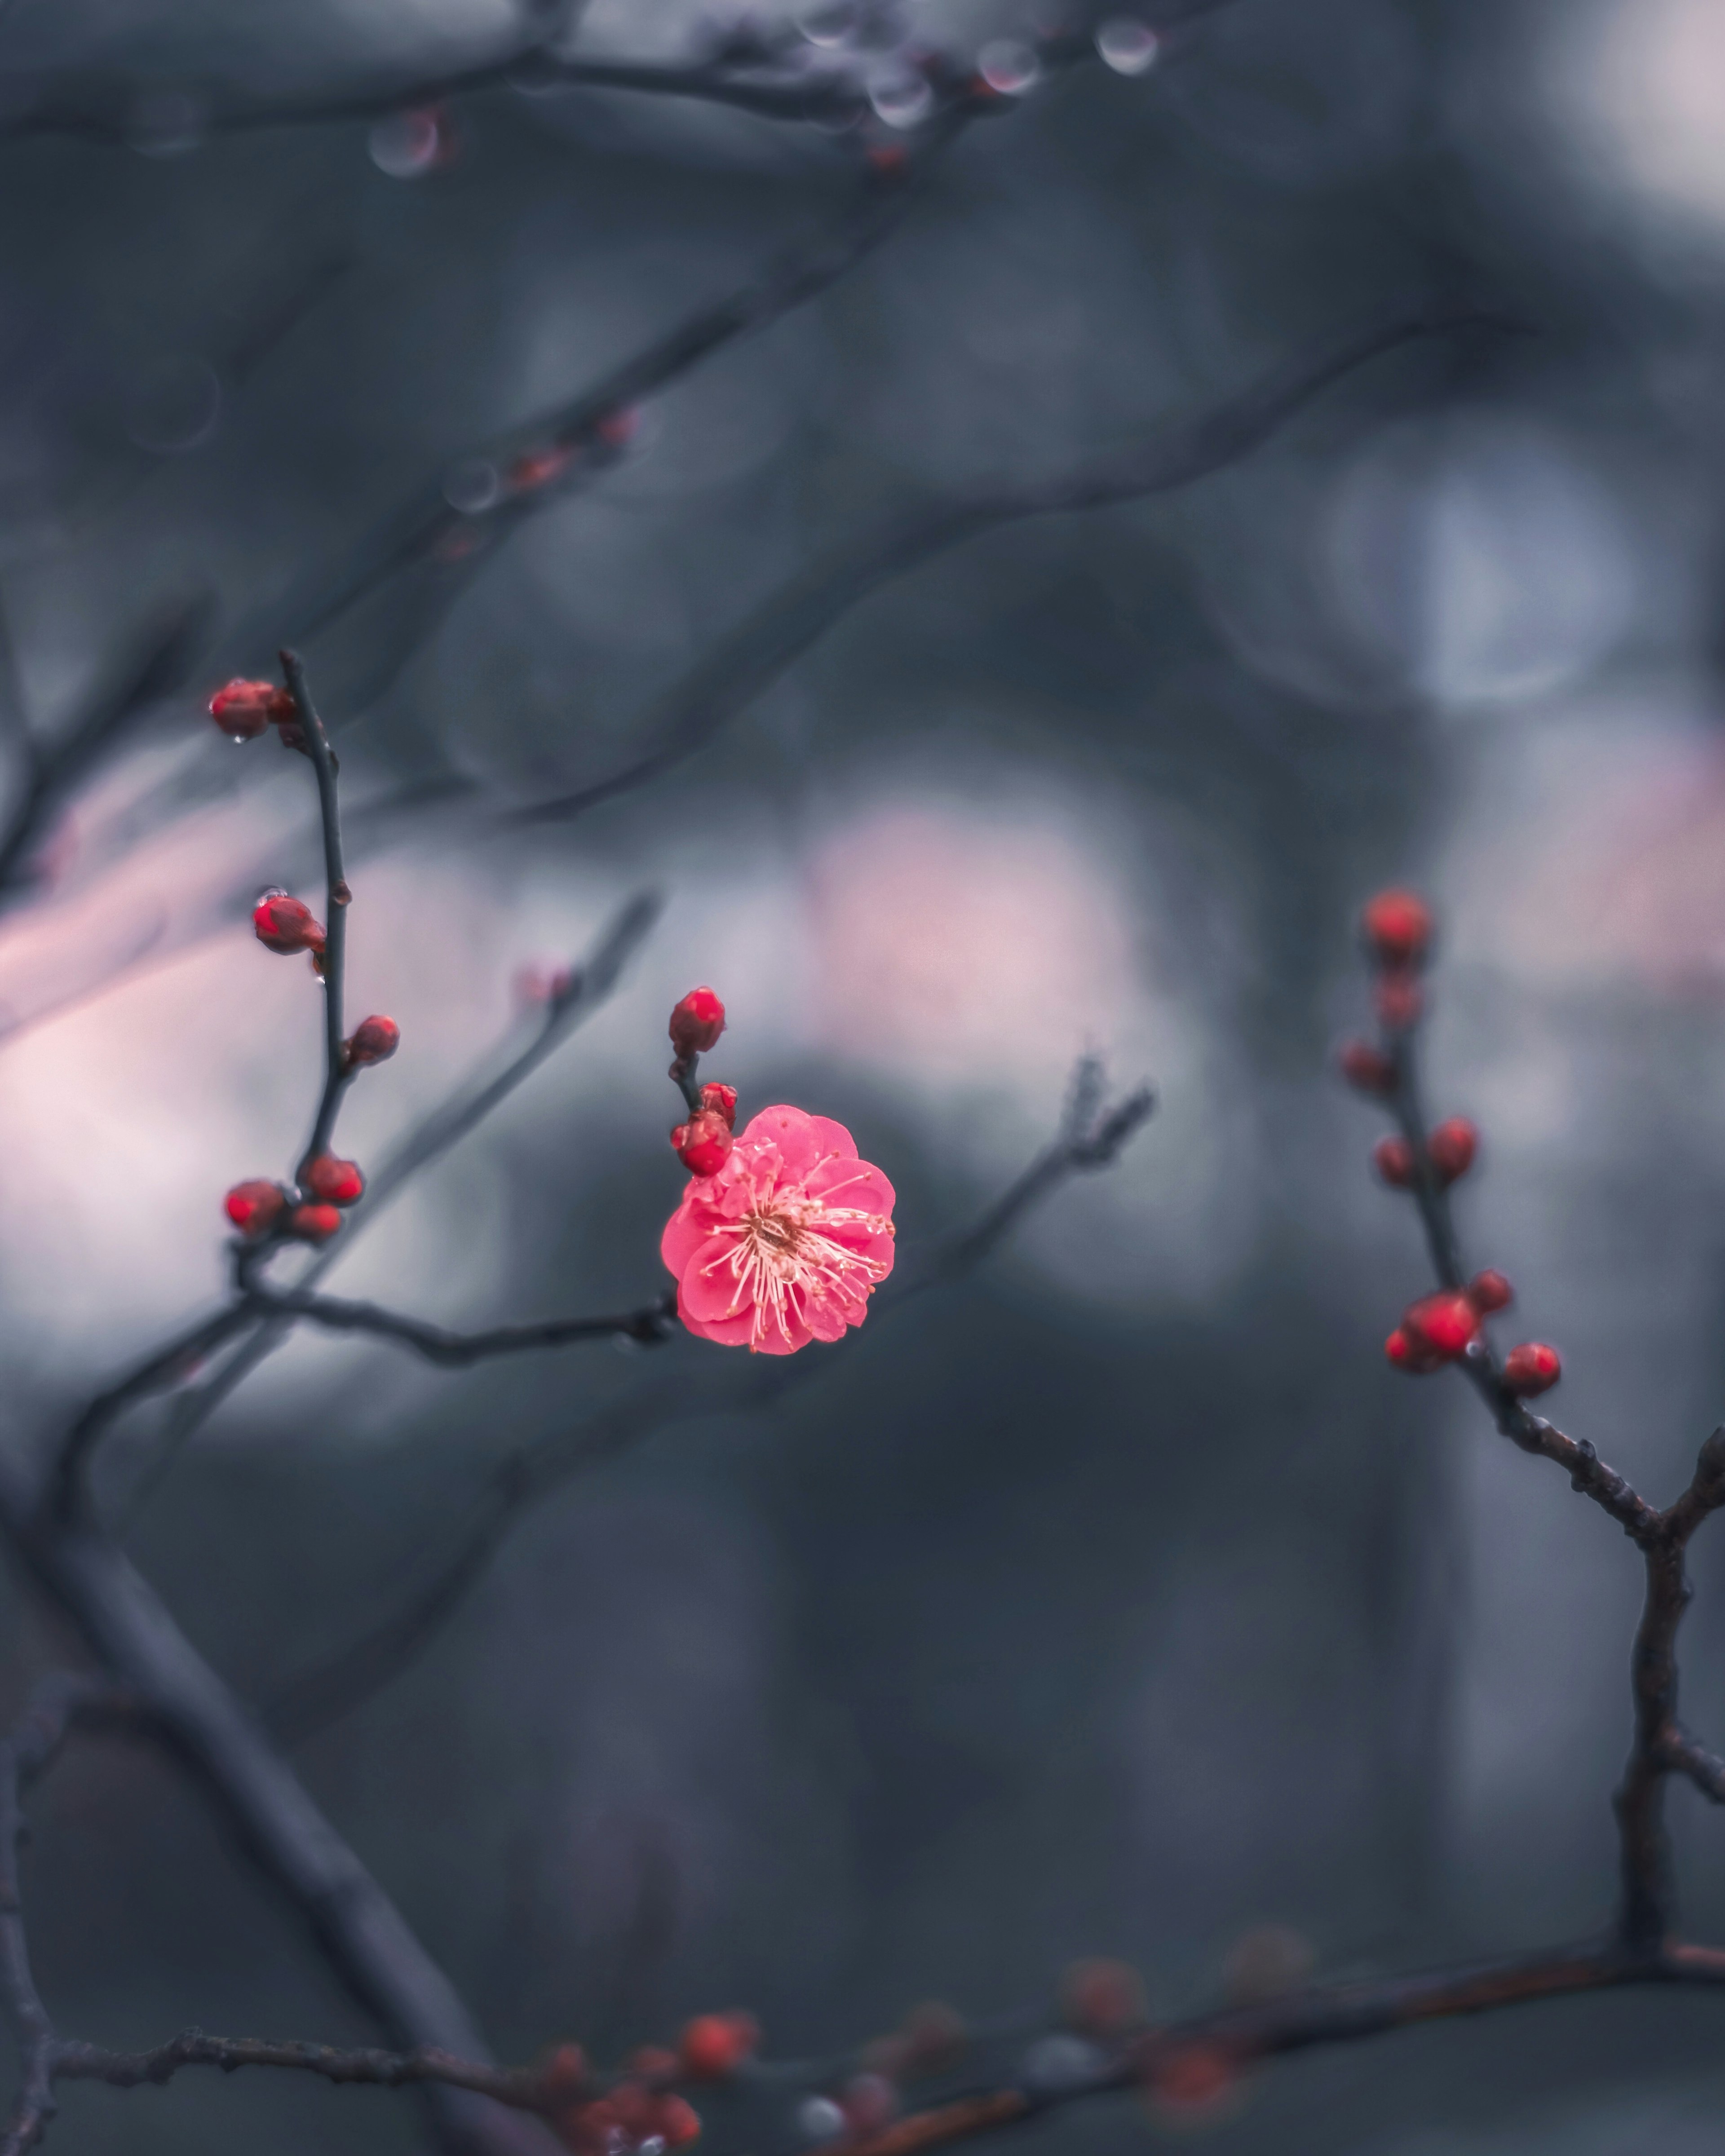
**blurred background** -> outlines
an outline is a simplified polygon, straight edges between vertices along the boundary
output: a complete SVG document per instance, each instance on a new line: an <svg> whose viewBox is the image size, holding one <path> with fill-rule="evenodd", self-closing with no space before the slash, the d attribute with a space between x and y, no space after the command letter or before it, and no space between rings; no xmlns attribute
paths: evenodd
<svg viewBox="0 0 1725 2156"><path fill-rule="evenodd" d="M286 1172L317 1082L316 992L245 916L258 890L318 879L307 772L268 741L237 752L199 715L214 683L300 638L341 755L353 845L350 1009L388 1010L401 1055L355 1091L341 1149L367 1163L532 1014L546 971L575 959L642 889L665 910L617 994L506 1106L382 1219L331 1285L455 1326L628 1306L657 1292L675 1161L665 1018L696 982L723 995L732 1028L710 1065L748 1112L780 1099L843 1119L898 1188L903 1260L962 1228L1051 1135L1075 1059L1105 1056L1158 1115L1108 1173L1068 1184L981 1268L761 1391L743 1358L683 1337L648 1355L594 1346L459 1375L377 1345L297 1339L169 1459L158 1409L128 1424L105 1467L129 1542L199 1645L263 1699L403 1606L484 1514L495 1465L543 1439L580 1470L521 1519L413 1666L303 1741L295 1757L320 1800L396 1896L506 2057L572 2035L603 2056L744 2004L770 2051L816 2052L890 2026L919 1999L986 2017L1035 2007L1075 1955L1136 1963L1160 2012L1216 1996L1242 1941L1276 1928L1325 1974L1400 1969L1583 1933L1604 1920L1615 1881L1608 1794L1625 1749L1638 1565L1607 1522L1495 1436L1455 1379L1392 1372L1380 1345L1427 1281L1411 1211L1366 1168L1373 1114L1341 1093L1332 1044L1363 1019L1358 901L1410 880L1445 921L1430 1033L1434 1112L1475 1116L1483 1163L1457 1200L1470 1256L1521 1291L1507 1341L1548 1337L1564 1351L1554 1413L1664 1502L1720 1412L1725 1286L1725 757L1717 491L1725 456L1725 19L1715 0L1240 0L1094 64L1004 93L1013 109L970 130L899 231L809 303L644 400L626 444L583 483L462 552L375 578L364 606L321 628L310 598L413 504L458 520L489 505L488 446L848 212L869 153L916 144L917 116L878 76L914 46L962 69L1051 26L1009 0L910 0L865 49L829 9L791 23L799 66L861 69L873 105L853 124L812 126L671 99L500 84L424 105L230 131L223 100L330 100L485 61L521 34L501 0L325 0L290 12L203 0L15 0L0 16L0 599L8 773L69 723L90 680L162 603L212 591L222 607L206 680L128 737L54 827L29 903L0 932L0 1354L10 1444L39 1445L105 1380L220 1292L223 1189ZM1101 2153L1200 2129L1225 2156L1287 2148L1438 2156L1716 2145L1717 2003L1625 1994L1280 2063L1229 2102L1176 2122L1123 2099L1070 2110L1019 2141ZM37 1801L28 1882L39 1974L63 2029L118 2045L187 2024L359 2041L367 2030L171 1770L144 1753L81 1748ZM574 822L525 825L507 813L607 775L650 741L655 699L812 558L888 509L1039 477L1194 413L1385 309L1455 296L1515 318L1372 363L1265 447L1185 493L1003 530L932 562L854 611L691 760ZM406 2150L417 2116L395 2098L236 2076L131 2095L74 2087L53 2145L102 2152ZM583 54L672 59L711 47L715 23L690 0L596 0L570 32ZM1686 1645L1689 1712L1725 1736L1725 1573L1705 1536ZM1688 1923L1725 1930L1725 1845L1697 1798L1673 1790ZM8 1589L6 1685L20 1697L71 1650Z"/></svg>

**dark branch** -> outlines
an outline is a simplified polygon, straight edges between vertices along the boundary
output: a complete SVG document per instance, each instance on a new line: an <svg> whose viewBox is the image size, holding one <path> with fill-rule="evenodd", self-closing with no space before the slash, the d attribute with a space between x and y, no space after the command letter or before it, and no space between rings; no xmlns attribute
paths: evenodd
<svg viewBox="0 0 1725 2156"><path fill-rule="evenodd" d="M47 1770L74 1726L82 1722L132 1717L136 1709L125 1697L85 1680L61 1676L40 1686L19 1724L0 1745L0 1996L18 2043L22 2067L20 2086L0 2143L0 2156L23 2156L40 2141L57 2109L52 2087L60 2051L49 2016L37 1989L30 1964L21 1895L20 1856L28 1830L22 1802L25 1790Z"/></svg>
<svg viewBox="0 0 1725 2156"><path fill-rule="evenodd" d="M429 1168L489 1116L608 1000L626 968L658 919L663 901L656 893L642 893L629 901L612 921L586 960L571 970L548 998L527 1041L474 1074L397 1142L372 1173L364 1199L350 1211L339 1244L316 1257L290 1291L309 1294L410 1179ZM151 1466L135 1491L128 1509L135 1513L189 1437L290 1333L296 1319L272 1317L259 1326L246 1310L234 1329L253 1327L250 1337L209 1377L187 1389L174 1411Z"/></svg>
<svg viewBox="0 0 1725 2156"><path fill-rule="evenodd" d="M326 1075L312 1132L296 1173L301 1183L311 1161L328 1150L344 1091L355 1074L346 1061L344 1013L346 927L352 894L346 880L340 821L336 760L307 687L303 664L295 653L285 649L280 655L284 678L299 715L299 726L316 773L326 887L326 944L321 961L326 1046Z"/></svg>
<svg viewBox="0 0 1725 2156"><path fill-rule="evenodd" d="M955 501L902 512L824 557L758 608L650 708L639 725L652 745L642 755L611 774L564 795L515 812L526 822L565 820L660 776L695 753L772 685L841 618L887 583L990 529L1029 518L1091 511L1178 489L1242 460L1332 383L1375 357L1423 337L1497 324L1478 314L1420 314L1379 323L1272 370L1249 388L1191 418L1168 424L1134 445L1086 461L1065 474L1028 484L999 483Z"/></svg>
<svg viewBox="0 0 1725 2156"><path fill-rule="evenodd" d="M496 1327L473 1333L455 1332L396 1313L372 1303L254 1286L250 1292L251 1303L271 1317L300 1320L333 1331L362 1332L397 1342L444 1367L465 1367L496 1357L604 1338L625 1338L647 1346L666 1339L675 1312L675 1296L666 1295L634 1312L613 1316L565 1319Z"/></svg>
<svg viewBox="0 0 1725 2156"><path fill-rule="evenodd" d="M0 828L0 898L27 882L32 858L51 819L131 722L182 685L201 659L213 623L213 603L201 598L161 614L139 631L123 660L91 695L83 711L51 748L33 744L23 792Z"/></svg>

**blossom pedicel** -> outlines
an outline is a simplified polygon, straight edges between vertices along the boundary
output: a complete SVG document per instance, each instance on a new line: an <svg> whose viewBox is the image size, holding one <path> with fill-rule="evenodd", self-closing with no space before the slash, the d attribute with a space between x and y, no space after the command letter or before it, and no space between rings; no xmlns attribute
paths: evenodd
<svg viewBox="0 0 1725 2156"><path fill-rule="evenodd" d="M661 1255L678 1281L678 1313L689 1330L706 1339L773 1354L789 1354L815 1339L832 1342L865 1318L869 1295L891 1272L894 1188L880 1170L860 1159L851 1134L839 1123L786 1105L763 1109L738 1135L716 1171L692 1178L661 1239Z"/></svg>

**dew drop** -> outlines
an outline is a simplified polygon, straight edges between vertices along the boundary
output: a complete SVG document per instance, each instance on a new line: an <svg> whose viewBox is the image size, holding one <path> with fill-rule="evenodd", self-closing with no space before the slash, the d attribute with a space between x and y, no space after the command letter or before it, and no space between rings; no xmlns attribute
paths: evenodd
<svg viewBox="0 0 1725 2156"><path fill-rule="evenodd" d="M833 2139L845 2132L847 2123L845 2113L838 2104L827 2097L815 2095L807 2098L797 2107L796 2122L799 2131L812 2140L824 2142Z"/></svg>
<svg viewBox="0 0 1725 2156"><path fill-rule="evenodd" d="M1108 67L1122 75L1135 76L1144 73L1153 64L1159 53L1159 40L1154 31L1137 18L1124 16L1108 18L1096 28L1095 41L1099 55Z"/></svg>
<svg viewBox="0 0 1725 2156"><path fill-rule="evenodd" d="M934 102L933 89L921 74L904 68L895 68L875 75L869 84L869 101L878 117L891 127L904 129L913 128L929 115Z"/></svg>
<svg viewBox="0 0 1725 2156"><path fill-rule="evenodd" d="M501 483L495 465L483 459L469 459L453 466L446 475L443 485L444 497L451 506L465 514L480 514L492 506L501 496Z"/></svg>
<svg viewBox="0 0 1725 2156"><path fill-rule="evenodd" d="M439 162L445 147L443 131L435 115L423 110L392 114L373 124L368 137L369 153L375 166L388 177L404 179L422 177Z"/></svg>
<svg viewBox="0 0 1725 2156"><path fill-rule="evenodd" d="M1034 85L1040 74L1040 64L1032 47L1019 40L1001 39L985 44L978 55L978 72L984 82L997 93L1011 95L1023 95Z"/></svg>

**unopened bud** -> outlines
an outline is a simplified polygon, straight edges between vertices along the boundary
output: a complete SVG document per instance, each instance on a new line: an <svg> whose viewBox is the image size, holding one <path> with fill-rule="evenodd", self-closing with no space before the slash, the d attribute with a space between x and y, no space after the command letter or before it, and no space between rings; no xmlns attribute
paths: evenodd
<svg viewBox="0 0 1725 2156"><path fill-rule="evenodd" d="M679 2040L678 2057L683 2073L691 2079L716 2080L729 2077L752 2054L759 2041L760 2030L754 2018L745 2011L735 2010L694 2017L685 2025Z"/></svg>
<svg viewBox="0 0 1725 2156"><path fill-rule="evenodd" d="M1394 1093L1399 1085L1396 1067L1391 1058L1369 1043L1354 1040L1344 1045L1338 1055L1339 1068L1346 1081L1360 1092L1384 1098Z"/></svg>
<svg viewBox="0 0 1725 2156"><path fill-rule="evenodd" d="M342 1224L342 1214L331 1204L311 1204L297 1206L289 1216L286 1224L286 1233L295 1239L312 1243L321 1243L327 1240L339 1231Z"/></svg>
<svg viewBox="0 0 1725 2156"><path fill-rule="evenodd" d="M1404 1031L1416 1024L1423 1012L1423 991L1416 974L1405 968L1391 968L1381 973L1373 985L1373 1004L1382 1024L1392 1031Z"/></svg>
<svg viewBox="0 0 1725 2156"><path fill-rule="evenodd" d="M1447 1185L1465 1174L1472 1164L1477 1152L1478 1132L1471 1121L1457 1116L1448 1119L1433 1129L1426 1142L1428 1154L1440 1183Z"/></svg>
<svg viewBox="0 0 1725 2156"><path fill-rule="evenodd" d="M1199 2042L1183 2046L1155 2057L1146 2077L1146 2093L1158 2111L1188 2118L1216 2110L1236 2094L1239 2078L1236 2061L1221 2046Z"/></svg>
<svg viewBox="0 0 1725 2156"><path fill-rule="evenodd" d="M1364 907L1361 919L1362 933L1372 957L1381 965L1417 966L1424 960L1430 945L1434 924L1430 909L1415 893L1402 889L1389 889L1377 895Z"/></svg>
<svg viewBox="0 0 1725 2156"><path fill-rule="evenodd" d="M880 2131L897 2116L900 2096L892 2081L878 2072L865 2071L854 2075L839 2091L839 2100L850 2135L861 2139Z"/></svg>
<svg viewBox="0 0 1725 2156"><path fill-rule="evenodd" d="M711 988L701 986L691 991L675 1005L670 1019L669 1036L680 1060L711 1050L725 1029L726 1015L723 1003Z"/></svg>
<svg viewBox="0 0 1725 2156"><path fill-rule="evenodd" d="M1069 2025L1091 2036L1108 2036L1142 2023L1147 2010L1144 1987L1138 1972L1125 1961L1095 1958L1074 1964L1063 1973L1060 1989L1063 2018Z"/></svg>
<svg viewBox="0 0 1725 2156"><path fill-rule="evenodd" d="M1545 1343L1530 1342L1517 1345L1505 1358L1502 1381L1511 1392L1524 1398L1545 1392L1558 1383L1562 1374L1561 1358L1554 1348Z"/></svg>
<svg viewBox="0 0 1725 2156"><path fill-rule="evenodd" d="M238 740L251 740L264 733L271 722L291 715L295 708L293 698L284 690L270 682L235 678L213 694L208 706L210 716L220 729Z"/></svg>
<svg viewBox="0 0 1725 2156"><path fill-rule="evenodd" d="M701 1178L714 1176L723 1168L734 1143L732 1128L721 1114L704 1108L670 1132L671 1143L690 1173Z"/></svg>
<svg viewBox="0 0 1725 2156"><path fill-rule="evenodd" d="M737 1096L736 1088L720 1083L707 1083L703 1086L701 1094L702 1111L721 1116L727 1127L734 1129Z"/></svg>
<svg viewBox="0 0 1725 2156"><path fill-rule="evenodd" d="M352 1205L363 1194L365 1185L363 1175L355 1163L326 1154L318 1156L308 1163L301 1180L302 1187L316 1199L336 1206Z"/></svg>
<svg viewBox="0 0 1725 2156"><path fill-rule="evenodd" d="M254 908L252 918L257 939L267 948L280 955L290 955L304 950L320 954L325 947L325 932L303 902L282 891L267 893Z"/></svg>
<svg viewBox="0 0 1725 2156"><path fill-rule="evenodd" d="M1443 1367L1449 1358L1423 1339L1399 1327L1387 1338L1384 1347L1386 1357L1392 1365L1409 1375L1429 1374Z"/></svg>
<svg viewBox="0 0 1725 2156"><path fill-rule="evenodd" d="M255 1178L234 1186L225 1194L224 1209L229 1220L244 1235L254 1240L267 1233L280 1218L286 1204L286 1194L275 1182Z"/></svg>
<svg viewBox="0 0 1725 2156"><path fill-rule="evenodd" d="M344 1045L345 1065L350 1069L370 1065L386 1060L396 1052L400 1039L400 1029L395 1021L387 1016L373 1015L363 1019Z"/></svg>
<svg viewBox="0 0 1725 2156"><path fill-rule="evenodd" d="M1501 1271L1488 1268L1477 1274L1469 1284L1467 1291L1470 1298L1481 1312L1494 1312L1507 1307L1514 1299L1513 1286Z"/></svg>
<svg viewBox="0 0 1725 2156"><path fill-rule="evenodd" d="M666 2095L659 2098L651 2121L648 2140L655 2137L662 2141L667 2149L673 2150L686 2147L700 2138L702 2129L700 2116L686 2101L677 2095Z"/></svg>
<svg viewBox="0 0 1725 2156"><path fill-rule="evenodd" d="M544 2058L540 2071L542 2082L550 2095L564 2097L576 2096L585 2087L590 2077L590 2067L583 2048L577 2042L564 2042L553 2046Z"/></svg>
<svg viewBox="0 0 1725 2156"><path fill-rule="evenodd" d="M1449 1358L1461 1354L1478 1332L1481 1315L1469 1296L1463 1291L1443 1290L1416 1300L1404 1313L1401 1330Z"/></svg>
<svg viewBox="0 0 1725 2156"><path fill-rule="evenodd" d="M1395 1188L1411 1188L1417 1178L1416 1163L1412 1147L1404 1137L1395 1136L1384 1137L1374 1147L1372 1156L1374 1167L1384 1182Z"/></svg>

